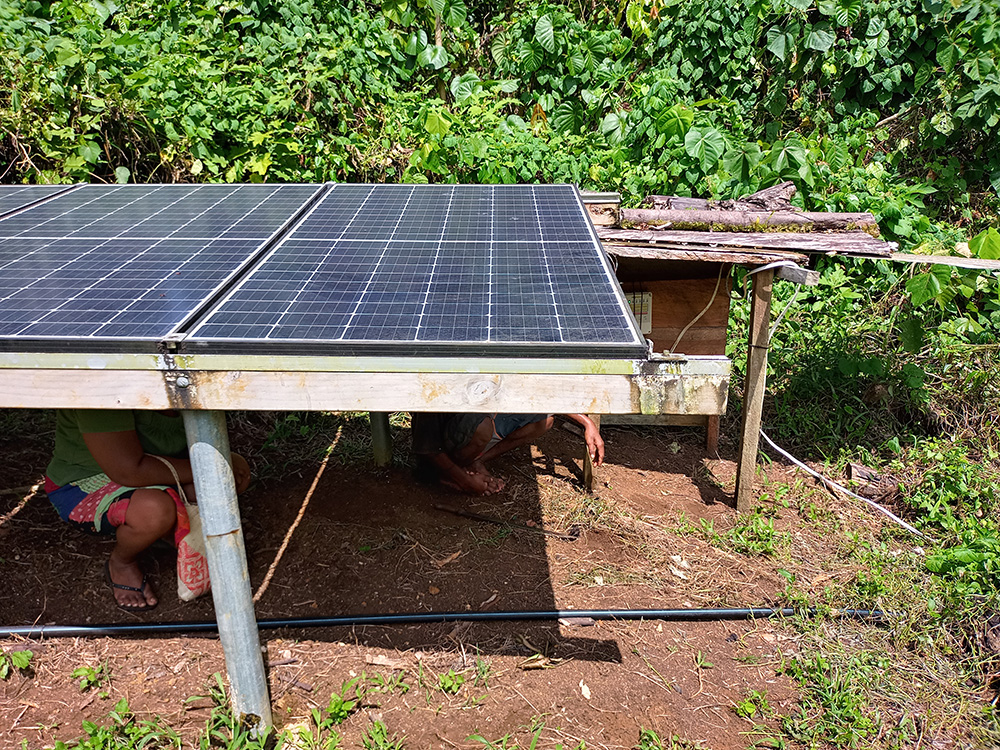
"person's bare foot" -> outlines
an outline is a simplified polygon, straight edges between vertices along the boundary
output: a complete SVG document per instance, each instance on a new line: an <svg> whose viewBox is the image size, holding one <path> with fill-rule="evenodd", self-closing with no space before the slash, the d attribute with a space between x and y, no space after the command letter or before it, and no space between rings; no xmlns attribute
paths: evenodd
<svg viewBox="0 0 1000 750"><path fill-rule="evenodd" d="M484 478L490 488L490 494L494 494L500 492L505 488L505 484L504 480L490 473L481 461L475 460L467 468L469 472Z"/></svg>
<svg viewBox="0 0 1000 750"><path fill-rule="evenodd" d="M116 602L121 609L140 611L151 609L157 605L158 600L151 586L146 579L137 562L127 563L117 560L113 552L106 564L105 574L108 585L112 587Z"/></svg>

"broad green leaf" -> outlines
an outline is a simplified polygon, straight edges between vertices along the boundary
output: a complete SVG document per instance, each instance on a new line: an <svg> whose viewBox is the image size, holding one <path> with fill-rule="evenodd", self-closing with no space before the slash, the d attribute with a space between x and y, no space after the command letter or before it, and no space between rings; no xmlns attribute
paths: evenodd
<svg viewBox="0 0 1000 750"><path fill-rule="evenodd" d="M693 124L694 114L693 110L680 104L676 104L660 112L655 119L656 128L668 138L679 140L684 138Z"/></svg>
<svg viewBox="0 0 1000 750"><path fill-rule="evenodd" d="M963 68L967 76L976 81L980 81L988 77L995 68L994 60L986 54L982 54L972 60L965 63Z"/></svg>
<svg viewBox="0 0 1000 750"><path fill-rule="evenodd" d="M423 66L427 67L431 67L437 70L447 65L449 61L449 57L443 46L437 45L428 45L418 54L418 63Z"/></svg>
<svg viewBox="0 0 1000 750"><path fill-rule="evenodd" d="M990 228L980 233L970 240L969 245L970 250L979 258L993 260L1000 259L1000 232L994 228Z"/></svg>
<svg viewBox="0 0 1000 750"><path fill-rule="evenodd" d="M582 108L578 102L565 101L556 107L552 112L550 116L549 121L556 130L560 132L573 133L579 132L584 120L584 113Z"/></svg>
<svg viewBox="0 0 1000 750"><path fill-rule="evenodd" d="M425 129L428 133L435 135L443 136L449 131L452 124L452 118L441 110L431 110L427 115L424 123Z"/></svg>
<svg viewBox="0 0 1000 750"><path fill-rule="evenodd" d="M929 62L925 62L917 69L914 79L914 92L918 91L931 79L933 72L933 67Z"/></svg>
<svg viewBox="0 0 1000 750"><path fill-rule="evenodd" d="M936 54L936 60L942 67L947 74L951 72L958 58L958 50L957 45L946 39L937 47Z"/></svg>
<svg viewBox="0 0 1000 750"><path fill-rule="evenodd" d="M505 66L509 58L510 37L507 33L502 32L493 39L490 45L491 54L495 62L501 66Z"/></svg>
<svg viewBox="0 0 1000 750"><path fill-rule="evenodd" d="M455 76L451 82L450 89L453 96L458 103L463 103L481 89L481 83L477 73L471 72L459 76Z"/></svg>
<svg viewBox="0 0 1000 750"><path fill-rule="evenodd" d="M762 151L756 143L741 143L732 147L726 152L723 163L726 170L744 184L749 183L755 169L762 159Z"/></svg>
<svg viewBox="0 0 1000 750"><path fill-rule="evenodd" d="M33 655L33 653L29 650L24 650L20 651L10 652L9 657L12 663L19 669L27 669Z"/></svg>
<svg viewBox="0 0 1000 750"><path fill-rule="evenodd" d="M900 324L900 339L903 346L904 350L910 353L918 353L921 349L923 345L924 325L922 319L915 317L909 317Z"/></svg>
<svg viewBox="0 0 1000 750"><path fill-rule="evenodd" d="M830 49L836 41L836 36L829 28L829 24L818 24L810 28L806 38L806 47L817 51L824 52Z"/></svg>
<svg viewBox="0 0 1000 750"><path fill-rule="evenodd" d="M89 164L95 164L99 159L101 155L101 150L98 144L92 141L88 141L81 145L78 150L79 155L85 159Z"/></svg>
<svg viewBox="0 0 1000 750"><path fill-rule="evenodd" d="M520 86L520 82L516 80L502 80L497 82L497 86L499 90L505 93L512 93L518 90Z"/></svg>
<svg viewBox="0 0 1000 750"><path fill-rule="evenodd" d="M131 174L129 168L122 166L120 166L115 169L115 176L117 184L127 184L130 178Z"/></svg>
<svg viewBox="0 0 1000 750"><path fill-rule="evenodd" d="M703 172L707 174L718 162L726 147L726 141L722 133L711 127L704 128L693 128L689 130L685 138L685 150L691 156L697 159Z"/></svg>
<svg viewBox="0 0 1000 750"><path fill-rule="evenodd" d="M550 14L545 14L536 21L535 28L535 38L544 50L553 55L556 51L556 45L553 22Z"/></svg>
<svg viewBox="0 0 1000 750"><path fill-rule="evenodd" d="M951 267L940 265L931 267L928 271L913 276L906 284L906 288L914 305L921 305L940 296L951 278L952 271Z"/></svg>
<svg viewBox="0 0 1000 750"><path fill-rule="evenodd" d="M768 50L772 52L779 60L784 61L786 53L786 37L784 31L776 27L771 27L767 33L767 42L766 46Z"/></svg>
<svg viewBox="0 0 1000 750"><path fill-rule="evenodd" d="M446 14L444 16L444 20L447 25L456 28L462 26L466 21L468 13L466 5L460 0L451 0L448 6Z"/></svg>
<svg viewBox="0 0 1000 750"><path fill-rule="evenodd" d="M609 113L603 119L600 127L601 131L611 144L617 144L621 142L623 138L624 124L622 119L618 113Z"/></svg>
<svg viewBox="0 0 1000 750"><path fill-rule="evenodd" d="M864 6L863 0L838 0L837 4L835 17L838 25L844 27L853 25L859 18Z"/></svg>
<svg viewBox="0 0 1000 750"><path fill-rule="evenodd" d="M404 48L407 54L417 56L427 45L428 39L426 33L422 30L411 33Z"/></svg>
<svg viewBox="0 0 1000 750"><path fill-rule="evenodd" d="M439 17L443 16L446 8L447 0L429 0L429 3L435 15Z"/></svg>
<svg viewBox="0 0 1000 750"><path fill-rule="evenodd" d="M538 45L523 42L518 51L518 54L522 61L523 72L527 73L531 73L537 70L542 64L544 58L543 51Z"/></svg>
<svg viewBox="0 0 1000 750"><path fill-rule="evenodd" d="M812 0L787 0L788 4L797 9L801 11L805 11L809 9L812 5Z"/></svg>
<svg viewBox="0 0 1000 750"><path fill-rule="evenodd" d="M990 179L990 183L994 190L1000 195L1000 170L999 170L992 173L989 178Z"/></svg>

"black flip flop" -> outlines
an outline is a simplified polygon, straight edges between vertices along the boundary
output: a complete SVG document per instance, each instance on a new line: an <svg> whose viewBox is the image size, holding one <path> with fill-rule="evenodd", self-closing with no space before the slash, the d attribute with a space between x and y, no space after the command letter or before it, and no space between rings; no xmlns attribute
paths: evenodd
<svg viewBox="0 0 1000 750"><path fill-rule="evenodd" d="M105 566L105 576L107 585L113 589L118 589L135 592L145 595L144 593L147 585L147 578L144 574L141 586L138 588L114 582L111 577L110 570L110 561L107 560ZM148 602L141 606L131 606L119 602L115 599L117 606L124 611L135 612L141 612L155 609L158 603L150 605Z"/></svg>

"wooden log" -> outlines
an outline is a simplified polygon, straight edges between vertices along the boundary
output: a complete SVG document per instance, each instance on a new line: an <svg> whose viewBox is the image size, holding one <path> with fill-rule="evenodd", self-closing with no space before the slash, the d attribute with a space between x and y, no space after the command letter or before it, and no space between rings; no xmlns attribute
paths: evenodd
<svg viewBox="0 0 1000 750"><path fill-rule="evenodd" d="M786 211L797 212L801 210L791 204L791 197L797 192L793 182L787 181L739 198L715 201L706 199L676 196L649 195L642 203L642 207L653 209L682 210L768 211Z"/></svg>
<svg viewBox="0 0 1000 750"><path fill-rule="evenodd" d="M771 298L774 279L774 269L767 269L753 275L750 320L749 340L741 422L740 448L738 457L736 485L736 506L739 513L750 512L754 503L754 483L761 424L763 401L766 387L767 354L769 343L769 333Z"/></svg>
<svg viewBox="0 0 1000 750"><path fill-rule="evenodd" d="M620 224L624 228L660 227L682 230L746 232L776 231L800 232L865 229L876 234L879 227L870 213L844 213L771 211L748 211L641 209L621 209Z"/></svg>

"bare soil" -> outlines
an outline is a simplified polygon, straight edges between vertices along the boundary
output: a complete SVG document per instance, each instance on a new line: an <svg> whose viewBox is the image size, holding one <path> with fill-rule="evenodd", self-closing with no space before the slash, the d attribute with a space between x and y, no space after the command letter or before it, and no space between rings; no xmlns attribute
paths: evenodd
<svg viewBox="0 0 1000 750"><path fill-rule="evenodd" d="M407 431L396 429L398 462L377 470L368 458L332 459L257 608L258 618L405 612L745 606L779 605L785 585L779 566L818 581L853 574L832 564L821 530L787 510L777 515L776 526L791 533L791 548L780 563L771 557L734 554L680 529L705 519L721 530L733 526L734 447L723 440L723 458L706 458L700 431L606 427L608 463L599 470L594 494L582 490L582 442L558 426L531 448L503 457L493 468L509 486L497 497L476 499L416 483L405 466ZM780 673L782 644L792 638L780 622L578 622L570 621L262 630L276 725L300 725L345 682L359 675L402 675L410 690L379 694L343 723L344 747L360 747L360 735L379 718L411 748L482 747L470 734L496 741L509 734L526 747L536 727L544 723L538 747L633 748L643 727L710 748L752 748L754 723L774 726L773 720L740 718L731 708L753 690L764 692L776 713L789 713L797 700L793 683ZM140 716L157 716L190 740L203 727L212 705L204 696L225 661L216 635L59 639L0 642L2 650L30 648L34 653L30 671L0 682L0 747L41 747L80 736L81 720L101 721L121 696ZM0 624L201 621L215 618L210 596L185 605L176 598L172 549L154 549L145 563L162 599L157 611L141 616L116 609L101 572L112 542L62 525L42 494L17 509L21 494L0 494ZM258 482L241 499L252 586L256 592L299 510L319 464L318 457L294 464L286 479ZM7 455L0 490L36 482L47 462L50 436L43 433L1 439ZM440 502L538 529L580 532L574 541L461 517L433 508ZM79 666L104 664L111 679L99 688L82 692L70 673ZM466 679L455 696L439 689L439 676L453 671ZM771 466L768 485L792 480L786 468ZM234 426L235 447L257 437ZM814 502L828 507L831 498L816 492ZM855 525L872 523L862 515L849 518ZM836 507L823 512L852 515L852 510Z"/></svg>

